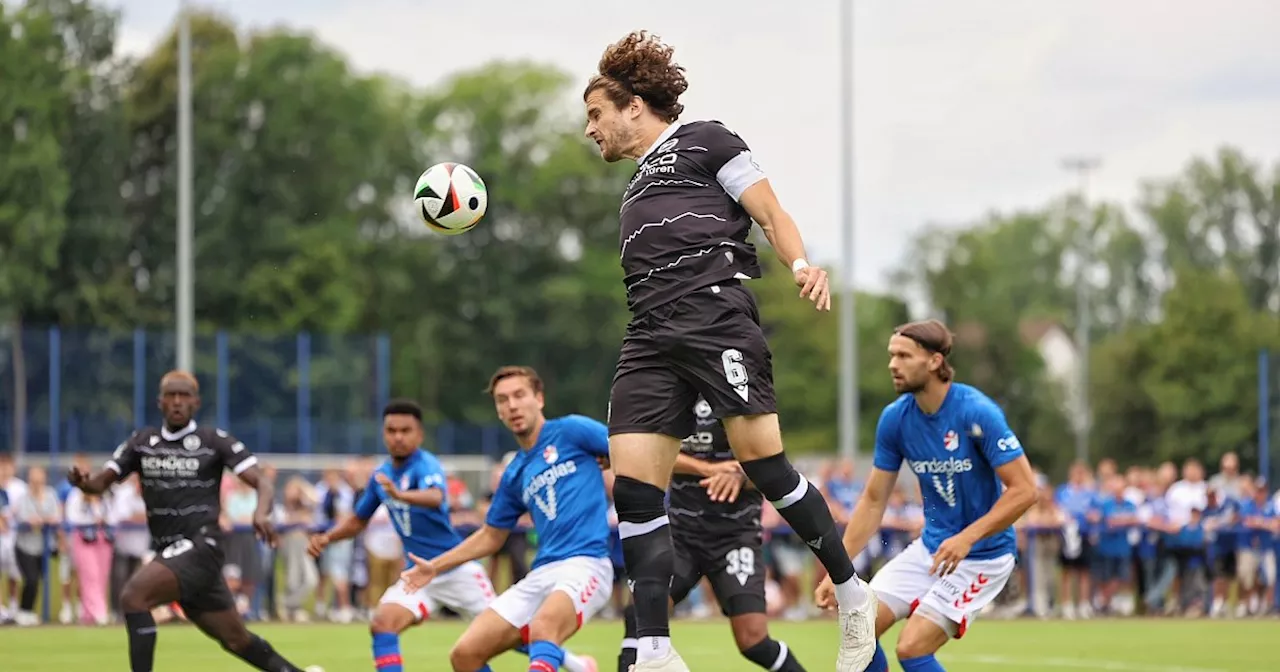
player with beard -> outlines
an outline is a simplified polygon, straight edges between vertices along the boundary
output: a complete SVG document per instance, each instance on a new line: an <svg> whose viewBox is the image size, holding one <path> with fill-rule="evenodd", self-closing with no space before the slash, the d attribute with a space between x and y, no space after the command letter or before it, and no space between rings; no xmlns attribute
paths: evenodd
<svg viewBox="0 0 1280 672"><path fill-rule="evenodd" d="M1016 541L1013 525L1039 498L1032 466L998 406L975 387L953 382L954 371L948 359L953 337L943 323L933 320L899 326L889 341L890 370L899 398L884 409L877 425L873 467L844 534L844 544L851 557L860 553L880 526L903 462L919 478L926 519L922 535L876 573L870 585L878 597L877 638L899 620L907 619L897 642L896 653L904 672L943 672L934 655L950 638L961 638L980 610L996 599L1015 569ZM835 607L834 590L828 578L816 591L816 603L823 608ZM888 660L878 645L867 672L888 672Z"/></svg>
<svg viewBox="0 0 1280 672"><path fill-rule="evenodd" d="M634 160L638 167L623 195L620 210L620 254L631 321L626 331L611 390L609 421L611 462L617 478L613 491L636 614L638 642L636 672L687 672L688 667L671 646L668 601L675 557L663 500L683 438L694 431L693 403L701 395L724 426L733 454L760 493L769 500L835 580L841 632L837 671L860 672L874 655L875 597L856 575L823 495L796 471L784 451L774 395L771 357L754 296L742 282L762 275L755 249L747 240L754 222L759 224L780 261L791 271L800 294L822 312L831 308L827 272L807 262L804 243L796 223L782 206L744 140L717 121L680 122L680 97L688 87L683 68L672 61L672 49L645 32L634 32L607 48L583 94L587 119L585 134L597 143L604 161Z"/></svg>
<svg viewBox="0 0 1280 672"><path fill-rule="evenodd" d="M88 494L99 494L134 472L138 473L156 560L141 567L124 585L119 600L128 632L131 672L152 672L157 635L151 609L177 602L191 622L225 649L255 668L270 672L304 672L278 654L269 643L247 630L222 574L225 546L218 522L221 509L220 487L224 471L229 469L256 491L258 504L252 520L257 535L274 547L278 539L269 517L273 500L273 485L244 444L223 430L199 425L193 420L201 404L197 379L185 371L171 371L161 378L158 403L164 419L164 427L140 429L118 446L103 470L92 476L75 466L68 473L68 481ZM323 672L312 665L305 672Z"/></svg>
<svg viewBox="0 0 1280 672"><path fill-rule="evenodd" d="M805 672L785 643L772 639L768 632L761 518L763 497L750 487L739 463L734 459L722 425L705 400L699 399L695 407L696 431L682 442L681 452L675 464L668 509L675 554L674 579L670 590L672 606L681 603L704 576L709 580L716 599L728 620L740 653L754 664L773 672ZM629 604L624 611L625 633L617 672L627 672L636 661L635 606Z"/></svg>

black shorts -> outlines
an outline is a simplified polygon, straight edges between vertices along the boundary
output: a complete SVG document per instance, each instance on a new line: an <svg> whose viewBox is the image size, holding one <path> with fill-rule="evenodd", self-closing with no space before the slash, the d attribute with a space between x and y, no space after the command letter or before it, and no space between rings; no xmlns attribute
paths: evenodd
<svg viewBox="0 0 1280 672"><path fill-rule="evenodd" d="M1213 560L1213 576L1219 578L1235 579L1237 572L1237 556L1236 551L1232 550L1227 552L1216 554Z"/></svg>
<svg viewBox="0 0 1280 672"><path fill-rule="evenodd" d="M194 539L183 539L167 546L158 553L155 560L173 572L178 581L180 598L179 603L185 613L205 613L233 610L237 607L223 575L225 558L221 540L197 535Z"/></svg>
<svg viewBox="0 0 1280 672"><path fill-rule="evenodd" d="M608 422L610 434L631 433L658 433L682 439L695 431L694 407L699 394L709 403L716 418L766 414L776 412L772 375L771 353L761 327L755 298L738 280L701 289L635 317L627 327L611 391Z"/></svg>
<svg viewBox="0 0 1280 672"><path fill-rule="evenodd" d="M708 579L723 614L728 617L757 613L766 613L765 580L766 566L762 551L762 534L758 528L739 528L714 536L692 531L678 532L673 526L672 537L675 552L674 571L670 594L674 603L681 603L704 576Z"/></svg>

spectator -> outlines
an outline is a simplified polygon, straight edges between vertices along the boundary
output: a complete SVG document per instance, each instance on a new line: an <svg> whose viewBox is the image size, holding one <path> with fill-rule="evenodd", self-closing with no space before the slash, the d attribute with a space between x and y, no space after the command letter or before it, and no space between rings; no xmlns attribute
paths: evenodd
<svg viewBox="0 0 1280 672"><path fill-rule="evenodd" d="M1185 525L1190 521L1192 512L1196 510L1203 512L1207 506L1208 490L1203 466L1198 460L1189 459L1184 462L1181 480L1173 484L1169 489L1166 495L1169 511L1169 520L1179 526Z"/></svg>
<svg viewBox="0 0 1280 672"><path fill-rule="evenodd" d="M108 622L107 594L112 555L111 529L113 522L109 506L101 496L87 494L76 488L69 494L66 505L65 518L70 530L69 546L76 566L81 608L80 623L102 625Z"/></svg>
<svg viewBox="0 0 1280 672"><path fill-rule="evenodd" d="M1277 512L1273 503L1269 501L1269 494L1264 482L1244 486L1244 494L1249 498L1242 502L1240 511L1241 527L1237 540L1237 575L1242 596L1241 603L1245 605L1248 614L1255 615L1268 611L1264 599L1269 588L1274 585L1276 560L1274 551L1277 517Z"/></svg>
<svg viewBox="0 0 1280 672"><path fill-rule="evenodd" d="M1090 539L1091 522L1089 516L1096 500L1096 492L1091 482L1090 470L1086 464L1078 462L1070 466L1068 483L1059 486L1055 494L1055 505L1066 515L1062 531L1062 540L1060 560L1062 566L1059 606L1065 618L1070 619L1077 617L1088 618L1092 612L1090 601L1092 590L1091 574L1092 550Z"/></svg>
<svg viewBox="0 0 1280 672"><path fill-rule="evenodd" d="M1065 514L1057 505L1052 488L1046 483L1041 486L1037 503L1027 512L1021 523L1025 546L1030 551L1025 562L1031 577L1028 583L1028 591L1031 596L1030 609L1035 616L1044 618L1050 615L1050 604L1062 543L1061 532L1067 518Z"/></svg>
<svg viewBox="0 0 1280 672"><path fill-rule="evenodd" d="M350 599L350 574L354 551L354 539L347 539L330 544L321 556L321 569L315 608L318 617L330 616L330 620L341 623L350 622L352 615ZM324 472L322 483L316 486L324 524L330 526L351 514L354 509L354 490L339 470L331 469ZM328 585L333 587L333 599L337 609L329 613L330 598L326 595Z"/></svg>
<svg viewBox="0 0 1280 672"><path fill-rule="evenodd" d="M1245 493L1245 488L1249 483L1250 479L1240 473L1238 454L1234 452L1227 452L1220 459L1220 471L1208 480L1208 488L1217 491L1222 498L1237 502L1242 501Z"/></svg>
<svg viewBox="0 0 1280 672"><path fill-rule="evenodd" d="M309 533L314 521L315 507L318 498L314 488L302 476L295 476L285 484L282 498L283 524L278 553L278 557L284 568L284 594L282 598L283 613L296 622L304 622L308 620L303 604L307 596L312 594L319 582L318 571L308 552Z"/></svg>
<svg viewBox="0 0 1280 672"><path fill-rule="evenodd" d="M20 604L14 620L18 625L29 626L39 624L40 620L35 611L36 598L45 569L45 552L46 540L56 540L56 535L61 523L60 508L55 489L47 484L47 473L42 467L31 467L27 473L27 494L12 506L13 516L20 525L15 544L16 560L21 571L22 585Z"/></svg>
<svg viewBox="0 0 1280 672"><path fill-rule="evenodd" d="M27 486L16 474L16 466L11 455L0 452L0 490L3 490L8 507L6 531L0 534L0 574L7 576L7 601L4 594L0 594L0 623L11 621L12 616L18 609L19 578L22 574L17 562L16 549L17 527L14 520L14 505L26 498Z"/></svg>
<svg viewBox="0 0 1280 672"><path fill-rule="evenodd" d="M146 509L141 494L139 478L136 473L112 488L109 496L113 517L119 527L116 531L111 576L112 611L121 617L119 606L119 599L124 584L141 565L143 559L150 550L151 537L147 527Z"/></svg>
<svg viewBox="0 0 1280 672"><path fill-rule="evenodd" d="M1113 472L1104 484L1107 496L1100 504L1101 532L1099 538L1098 552L1102 566L1101 606L1104 612L1110 613L1117 593L1123 590L1131 597L1132 583L1132 546L1130 535L1138 523L1137 507L1124 496L1126 485L1124 478ZM1120 611L1124 615L1131 613L1132 601L1128 599Z"/></svg>
<svg viewBox="0 0 1280 672"><path fill-rule="evenodd" d="M225 531L225 556L224 575L231 591L236 597L237 610L243 615L250 612L253 592L261 579L261 560L258 540L252 526L253 516L257 506L257 496L256 489L228 474L224 479L222 526Z"/></svg>
<svg viewBox="0 0 1280 672"><path fill-rule="evenodd" d="M71 624L80 608L73 589L75 582L73 578L75 569L73 557L69 550L68 537L65 530L59 530L55 554L59 559L58 566L62 597L58 619L61 624ZM56 489L60 505L65 509L67 499L74 488L64 475ZM72 457L72 465L85 473L92 473L93 466L88 456L82 453L78 453Z"/></svg>

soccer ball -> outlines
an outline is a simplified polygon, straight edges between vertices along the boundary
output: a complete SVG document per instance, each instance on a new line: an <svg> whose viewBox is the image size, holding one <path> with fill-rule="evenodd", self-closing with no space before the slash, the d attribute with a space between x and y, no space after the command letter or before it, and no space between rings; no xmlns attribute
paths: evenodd
<svg viewBox="0 0 1280 672"><path fill-rule="evenodd" d="M473 229L482 218L487 208L487 189L483 181L473 169L460 163L445 162L433 166L422 173L416 184L414 194L416 208L423 221L430 229L446 235L457 235Z"/></svg>

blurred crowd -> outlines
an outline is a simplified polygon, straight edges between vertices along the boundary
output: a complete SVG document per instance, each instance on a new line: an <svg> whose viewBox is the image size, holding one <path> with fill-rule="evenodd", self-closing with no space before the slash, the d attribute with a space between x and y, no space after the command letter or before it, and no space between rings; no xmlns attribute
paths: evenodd
<svg viewBox="0 0 1280 672"><path fill-rule="evenodd" d="M1094 615L1166 615L1237 617L1277 614L1276 558L1280 548L1280 492L1272 494L1262 480L1240 471L1238 457L1227 453L1212 478L1198 461L1118 470L1114 460L1072 465L1066 482L1055 486L1041 474L1041 499L1018 524L1019 572L990 610L994 616L1088 618ZM251 525L257 493L230 475L224 480L222 526L226 534L225 577L247 619L349 622L366 619L385 588L395 581L403 563L402 547L384 507L379 509L361 537L330 545L319 559L307 554L307 536L350 514L379 459L364 455L323 473L273 474L277 485L273 514L282 534L275 549L256 540ZM135 475L100 497L88 496L38 466L19 471L8 454L0 458L0 624L36 625L46 618L64 623L105 624L118 619L117 599L125 579L152 556L145 512ZM818 616L811 598L822 568L767 503L763 512L764 546L755 568L766 573L770 617L796 620ZM925 517L916 480L905 472L893 494L879 534L854 561L863 577L872 574L919 535ZM859 475L852 461L825 460L799 465L824 492L839 523L847 521L862 490ZM453 521L465 533L480 525L505 463L495 464L483 492L475 493L455 473L448 476L448 499ZM527 573L538 536L531 530L514 534L487 564L499 589ZM698 618L720 613L705 585L680 605L679 616ZM160 620L184 617L175 605L156 610ZM625 591L617 586L613 609L620 612ZM615 543L614 560L621 582L621 545ZM94 466L82 455L72 461L85 470ZM41 586L50 590L46 615Z"/></svg>

